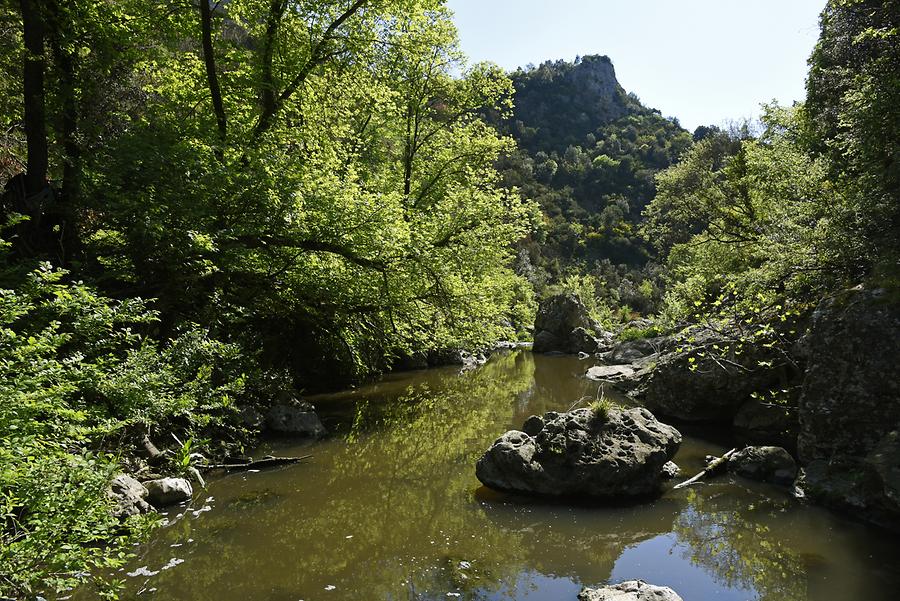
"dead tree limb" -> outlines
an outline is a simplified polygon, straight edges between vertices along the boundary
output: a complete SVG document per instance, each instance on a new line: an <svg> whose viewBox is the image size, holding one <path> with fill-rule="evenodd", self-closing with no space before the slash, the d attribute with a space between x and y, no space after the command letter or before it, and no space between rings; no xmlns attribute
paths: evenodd
<svg viewBox="0 0 900 601"><path fill-rule="evenodd" d="M711 461L706 468L691 478L673 487L673 489L680 489L691 485L701 480L706 477L715 475L724 469L732 456L737 452L736 448L727 452L722 456Z"/></svg>

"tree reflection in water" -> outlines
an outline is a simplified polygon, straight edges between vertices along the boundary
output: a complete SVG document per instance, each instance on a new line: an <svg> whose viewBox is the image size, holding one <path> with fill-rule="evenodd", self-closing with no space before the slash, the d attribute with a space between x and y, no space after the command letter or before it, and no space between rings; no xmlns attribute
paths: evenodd
<svg viewBox="0 0 900 601"><path fill-rule="evenodd" d="M691 562L709 572L726 587L756 590L759 601L805 601L807 597L807 576L803 556L783 543L768 523L784 510L787 500L759 498L741 506L741 495L735 493L738 486L711 486L687 492L688 507L675 520L674 530L679 541L685 544L684 554Z"/></svg>

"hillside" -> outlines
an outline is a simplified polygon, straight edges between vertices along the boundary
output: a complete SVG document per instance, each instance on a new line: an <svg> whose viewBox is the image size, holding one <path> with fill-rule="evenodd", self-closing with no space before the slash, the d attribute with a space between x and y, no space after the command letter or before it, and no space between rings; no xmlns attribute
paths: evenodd
<svg viewBox="0 0 900 601"><path fill-rule="evenodd" d="M515 88L515 107L513 115L499 125L518 142L518 150L500 163L505 185L519 187L523 195L538 202L544 213L544 226L524 246L526 255L519 255L531 280L539 287L559 281L568 274L596 272L605 279L644 267L651 257L648 245L636 235L642 212L655 194L654 175L673 164L682 153L692 145L692 137L679 123L642 104L636 95L626 92L617 80L613 63L607 56L587 56L571 62L555 61L519 70L511 75ZM612 270L616 264L624 267Z"/></svg>

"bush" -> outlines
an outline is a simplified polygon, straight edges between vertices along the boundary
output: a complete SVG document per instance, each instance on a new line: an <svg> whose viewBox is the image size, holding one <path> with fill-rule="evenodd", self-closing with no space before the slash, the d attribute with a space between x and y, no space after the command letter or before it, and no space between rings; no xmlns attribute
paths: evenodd
<svg viewBox="0 0 900 601"><path fill-rule="evenodd" d="M65 282L66 272L42 265L9 289L0 289L0 509L5 519L0 533L0 595L19 597L38 593L55 593L71 587L88 575L119 566L125 561L130 540L123 532L118 520L111 516L111 502L106 492L111 479L121 468L114 452L127 457L136 435L164 427L177 427L189 436L212 427L221 428L234 413L233 396L241 394L246 382L239 374L241 353L233 346L209 339L204 330L190 329L162 346L136 332L156 322L156 315L143 300L112 301L80 283ZM124 532L133 533L142 529L145 520L132 520Z"/></svg>

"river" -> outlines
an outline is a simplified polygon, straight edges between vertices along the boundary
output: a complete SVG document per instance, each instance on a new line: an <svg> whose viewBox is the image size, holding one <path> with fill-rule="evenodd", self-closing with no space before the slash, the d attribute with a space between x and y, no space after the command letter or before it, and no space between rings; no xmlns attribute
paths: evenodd
<svg viewBox="0 0 900 601"><path fill-rule="evenodd" d="M234 474L212 480L189 507L168 512L169 525L157 531L150 542L138 548L138 557L117 575L126 580L125 599L162 599L169 601L509 600L574 601L581 587L638 578L674 588L686 601L893 601L900 590L900 538L793 500L783 490L726 476L691 488L667 492L654 502L628 506L571 506L504 495L482 488L473 473L479 455L505 430L519 427L529 415L568 408L579 399L596 397L599 385L581 377L589 364L571 357L546 357L518 351L495 357L480 369L464 374L452 368L389 375L381 381L346 392L311 398L334 434L324 441L309 443L271 442L257 452L313 456L301 464L264 472ZM725 451L729 433L721 430L703 438L687 435L675 460L688 474L701 470L704 456Z"/></svg>

